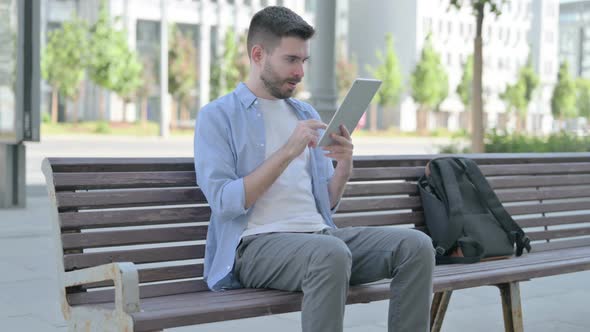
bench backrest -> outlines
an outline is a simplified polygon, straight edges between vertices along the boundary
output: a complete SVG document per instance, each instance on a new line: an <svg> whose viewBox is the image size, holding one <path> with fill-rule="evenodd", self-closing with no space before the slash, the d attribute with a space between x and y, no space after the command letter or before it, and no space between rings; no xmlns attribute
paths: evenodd
<svg viewBox="0 0 590 332"><path fill-rule="evenodd" d="M63 265L58 267L64 272L114 262L135 262L138 266L142 297L149 297L207 290L202 278L207 226L211 212L203 194L196 185L193 160L189 158L120 159L106 158L52 158L45 161L44 170L56 208L55 229L59 237L57 243L63 250ZM535 251L590 244L590 154L572 154L466 155L476 160L503 203L532 239ZM390 226L423 228L423 214L416 184L416 179L424 173L424 165L435 155L418 156L387 156L355 157L353 175L346 189L344 198L334 219L338 227L355 226ZM113 293L108 282L66 289L69 304L92 303L112 301Z"/></svg>

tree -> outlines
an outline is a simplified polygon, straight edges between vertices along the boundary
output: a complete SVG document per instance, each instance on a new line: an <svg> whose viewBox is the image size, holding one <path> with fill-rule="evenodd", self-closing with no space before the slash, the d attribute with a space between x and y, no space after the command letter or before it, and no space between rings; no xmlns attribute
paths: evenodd
<svg viewBox="0 0 590 332"><path fill-rule="evenodd" d="M358 75L358 66L354 57L351 62L347 57L344 45L341 41L339 44L336 65L336 79L339 99L343 98L349 89L352 85L355 79Z"/></svg>
<svg viewBox="0 0 590 332"><path fill-rule="evenodd" d="M471 105L472 96L473 88L472 90L473 76L473 55L470 55L466 60L463 67L463 72L461 80L456 89L456 91L460 98L466 109Z"/></svg>
<svg viewBox="0 0 590 332"><path fill-rule="evenodd" d="M147 123L148 115L147 113L148 99L152 92L152 88L156 81L156 75L154 61L146 57L142 60L142 74L141 84L138 89L136 93L136 97L138 98L140 105L140 113L139 118L144 128Z"/></svg>
<svg viewBox="0 0 590 332"><path fill-rule="evenodd" d="M52 88L51 117L53 123L57 122L58 92L73 101L75 105L79 96L80 88L80 84L84 77L84 71L87 59L87 27L85 22L75 17L68 21L64 22L61 28L53 31L48 34L48 41L42 55L41 64L41 68L42 76ZM77 122L77 108L75 108L73 114L74 118L74 122Z"/></svg>
<svg viewBox="0 0 590 332"><path fill-rule="evenodd" d="M246 42L246 36L242 35L237 38L234 30L228 29L224 37L223 48L223 53L221 57L213 61L211 66L210 91L210 98L214 99L222 95L228 94L236 87L238 83L246 80L248 73L250 61L248 56Z"/></svg>
<svg viewBox="0 0 590 332"><path fill-rule="evenodd" d="M574 80L570 76L568 63L565 60L560 66L558 74L557 82L554 88L551 100L551 108L553 116L560 120L560 128L564 119L577 117L576 102L576 88Z"/></svg>
<svg viewBox="0 0 590 332"><path fill-rule="evenodd" d="M402 79L397 56L395 51L393 37L391 34L387 34L385 38L386 40L385 47L385 55L379 50L376 51L376 55L379 65L375 68L367 65L367 71L371 73L375 78L381 80L382 84L375 97L375 103L381 107L394 106L398 103L402 89L401 84ZM374 104L372 103L370 113L371 111L370 131L377 131L377 110Z"/></svg>
<svg viewBox="0 0 590 332"><path fill-rule="evenodd" d="M129 47L126 38L126 34L124 31L116 30L111 22L105 2L102 1L97 20L90 28L91 35L90 42L90 58L88 70L91 80L97 85L103 88L113 91L121 87L124 83L119 82L128 78L127 70L129 69L130 61ZM99 99L99 117L104 120L104 99L101 93Z"/></svg>
<svg viewBox="0 0 590 332"><path fill-rule="evenodd" d="M579 116L584 117L590 121L590 80L581 78L576 81L577 95L577 108L579 112Z"/></svg>
<svg viewBox="0 0 590 332"><path fill-rule="evenodd" d="M424 133L426 130L426 121L428 112L438 106L448 95L448 76L444 68L441 63L440 56L433 47L430 36L427 36L421 55L421 57L414 70L411 77L412 98L420 105L417 112L417 122L418 132Z"/></svg>
<svg viewBox="0 0 590 332"><path fill-rule="evenodd" d="M483 113L482 88L483 48L482 37L482 32L484 17L487 7L489 11L497 16L501 15L500 8L507 0L470 0L471 7L476 20L476 32L474 40L473 86L472 117L472 151L476 153L480 153L484 152L484 145L483 140L484 136ZM464 4L464 0L450 0L450 6L460 9Z"/></svg>
<svg viewBox="0 0 590 332"><path fill-rule="evenodd" d="M120 96L124 100L123 121L128 122L128 113L127 106L136 96L138 90L142 84L142 64L139 60L137 54L128 48L121 51L120 68L120 75L119 79L115 81L112 90Z"/></svg>
<svg viewBox="0 0 590 332"><path fill-rule="evenodd" d="M517 121L517 130L519 133L522 128L522 120L526 115L526 111L528 104L526 97L526 85L524 81L519 78L515 84L507 85L504 92L500 96L506 103L511 114L515 114Z"/></svg>
<svg viewBox="0 0 590 332"><path fill-rule="evenodd" d="M191 92L196 88L198 78L197 55L197 49L194 47L192 39L186 36L174 25L170 30L171 35L168 56L169 61L168 66L168 89L180 109L181 119L188 120L188 109L192 100ZM172 107L173 111L172 124L174 126L176 119L176 107Z"/></svg>
<svg viewBox="0 0 590 332"><path fill-rule="evenodd" d="M530 56L526 65L519 70L517 82L512 85L508 85L501 97L508 105L510 111L516 115L517 123L516 131L520 131L526 128L527 111L534 92L539 83L539 79L533 68Z"/></svg>

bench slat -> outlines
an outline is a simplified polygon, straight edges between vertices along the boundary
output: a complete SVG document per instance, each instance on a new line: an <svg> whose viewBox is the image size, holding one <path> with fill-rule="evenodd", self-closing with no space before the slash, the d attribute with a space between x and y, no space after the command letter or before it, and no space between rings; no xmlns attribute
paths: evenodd
<svg viewBox="0 0 590 332"><path fill-rule="evenodd" d="M524 176L500 178L492 178L488 180L492 188L497 189L533 187L560 186L590 184L590 175L583 174L585 175L564 175L542 176Z"/></svg>
<svg viewBox="0 0 590 332"><path fill-rule="evenodd" d="M590 210L590 201L583 201L581 202L571 202L549 203L538 203L526 204L514 206L506 206L505 208L509 214L513 215L535 214L539 213L560 212L569 211Z"/></svg>
<svg viewBox="0 0 590 332"><path fill-rule="evenodd" d="M102 191L78 192L61 192L56 194L59 209L67 209L71 208L84 209L115 208L118 207L131 207L168 205L191 204L201 204L206 203L206 199L200 189L194 188L184 189L150 190L124 190Z"/></svg>
<svg viewBox="0 0 590 332"><path fill-rule="evenodd" d="M421 204L420 197L400 197L388 198L390 197L383 198L343 198L338 209L339 212L356 212L371 211L388 210L409 209L420 208Z"/></svg>
<svg viewBox="0 0 590 332"><path fill-rule="evenodd" d="M348 183L344 192L344 197L365 196L392 195L399 195L403 194L414 195L418 195L418 189L416 183L412 182L395 183L372 182L368 183Z"/></svg>
<svg viewBox="0 0 590 332"><path fill-rule="evenodd" d="M581 223L590 222L590 214L580 214L576 215L560 216L548 217L526 218L514 220L522 227L531 227L548 226L555 225L576 224Z"/></svg>
<svg viewBox="0 0 590 332"><path fill-rule="evenodd" d="M210 221L211 211L210 207L189 207L185 208L168 208L109 211L95 211L79 213L77 212L63 212L59 214L62 230L85 229L112 227L137 226L194 222L206 222Z"/></svg>
<svg viewBox="0 0 590 332"><path fill-rule="evenodd" d="M351 176L350 181L384 180L393 180L416 179L424 174L424 167L376 167L374 168L354 168Z"/></svg>
<svg viewBox="0 0 590 332"><path fill-rule="evenodd" d="M333 217L334 223L339 227L366 226L387 226L392 225L413 224L419 226L424 224L423 212L408 212L410 213L405 213L371 214L357 215L335 214Z"/></svg>
<svg viewBox="0 0 590 332"><path fill-rule="evenodd" d="M138 269L139 283L148 283L181 279L195 278L199 278L203 276L203 271L204 269L203 264L189 264L185 265L159 267L143 269L139 265ZM84 285L84 289L90 289L100 287L106 287L113 286L113 281L103 281L105 282L100 282Z"/></svg>
<svg viewBox="0 0 590 332"><path fill-rule="evenodd" d="M164 283L144 285L140 285L140 298L144 299L147 298L164 296L168 295L200 292L208 289L206 283L202 280L189 280L185 281ZM87 292L72 293L67 295L68 301L71 305L91 304L113 302L114 300L114 290L110 289L98 290Z"/></svg>
<svg viewBox="0 0 590 332"><path fill-rule="evenodd" d="M498 176L521 175L560 174L565 174L590 173L590 163L586 161L587 162L567 163L555 163L555 162L543 164L532 164L490 165L479 165L479 167L485 176Z"/></svg>
<svg viewBox="0 0 590 332"><path fill-rule="evenodd" d="M560 199L571 198L579 198L590 197L590 187L561 188L546 187L548 188L544 188L527 190L517 190L497 192L497 196L503 203L508 202L514 202L538 200Z"/></svg>
<svg viewBox="0 0 590 332"><path fill-rule="evenodd" d="M169 171L194 171L194 162L192 158L48 158L54 173L71 172L146 172Z"/></svg>
<svg viewBox="0 0 590 332"><path fill-rule="evenodd" d="M189 241L205 240L208 226L187 226L183 227L152 228L148 229L121 230L94 232L72 233L62 234L62 245L65 250L118 246L132 245L154 243L159 243Z"/></svg>
<svg viewBox="0 0 590 332"><path fill-rule="evenodd" d="M532 232L527 232L527 234L531 240L535 241L536 240L548 240L557 239L571 237L576 237L581 236L590 235L590 227L579 227L575 228L567 229L552 230Z"/></svg>
<svg viewBox="0 0 590 332"><path fill-rule="evenodd" d="M119 250L85 253L68 254L64 255L64 265L66 270L77 269L105 264L113 262L133 262L137 264L142 263L150 263L170 261L177 261L193 259L199 259L204 257L205 245L182 245L184 246L160 247L141 249Z"/></svg>
<svg viewBox="0 0 590 332"><path fill-rule="evenodd" d="M84 172L78 173L54 173L54 181L57 191L64 190L110 189L133 188L170 187L183 187L196 186L196 179L194 171L179 171L175 172L169 171L163 171L159 172L104 172L88 173Z"/></svg>

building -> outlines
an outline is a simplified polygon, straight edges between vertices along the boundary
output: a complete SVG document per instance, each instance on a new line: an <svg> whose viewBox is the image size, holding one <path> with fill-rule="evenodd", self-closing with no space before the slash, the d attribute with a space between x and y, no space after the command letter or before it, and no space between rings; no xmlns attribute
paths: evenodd
<svg viewBox="0 0 590 332"><path fill-rule="evenodd" d="M431 34L433 45L440 55L449 77L449 95L440 106L441 112L432 113L428 123L429 128L443 127L452 131L468 127L468 118L464 113L465 108L456 92L456 88L463 74L463 66L468 56L473 53L473 41L475 34L475 20L468 1L460 11L449 7L449 0L399 0L395 1L379 0L372 1L350 0L349 11L348 50L357 57L362 74L367 76L366 65L376 65L375 51L382 48L387 32L393 36L403 78L405 90L399 107L394 110L393 122L386 124L395 126L405 131L416 130L416 108L410 96L409 86L410 76L420 56L426 36ZM509 128L514 126L514 119L507 114L506 107L500 97L507 84L515 82L519 68L525 65L530 54L534 63L549 68L545 82L550 85L549 76L553 77L557 69L557 50L551 45L556 43L558 2L554 0L521 0L508 2L502 9L502 16L486 15L482 32L484 45L483 92L486 128ZM529 111L529 118L536 119L528 122L532 131L546 131L551 129L543 126L550 120L550 111L545 107ZM554 19L545 16L555 14Z"/></svg>
<svg viewBox="0 0 590 332"><path fill-rule="evenodd" d="M560 4L559 25L559 57L561 62L566 61L568 62L571 73L575 77L582 77L590 79L590 1L585 0L583 1L565 1Z"/></svg>
<svg viewBox="0 0 590 332"><path fill-rule="evenodd" d="M210 100L210 80L213 61L221 56L224 36L229 29L233 29L237 34L244 34L254 13L268 5L285 5L301 15L309 22L313 23L313 15L311 11L315 1L305 0L175 0L171 1L165 0L167 22L175 25L188 36L190 36L197 51L198 83L193 92L194 102L190 111L190 118L194 118L198 109ZM158 120L160 112L160 98L158 86L158 68L160 49L160 24L162 17L161 0L106 0L110 15L115 21L118 27L127 31L128 41L131 48L136 50L142 59L146 59L155 65L154 72L155 80L151 95L148 99L148 117L152 120ZM49 0L44 3L43 26L49 31L58 27L75 13L92 23L97 19L100 0ZM97 109L101 93L105 101L106 121L123 121L124 117L123 113L124 107L122 100L114 94L98 88L86 80L80 102L80 118L87 120L97 119L99 113ZM50 87L44 86L44 110L50 110ZM132 104L126 107L133 108L127 121L134 121L139 105ZM191 119L186 125L192 125Z"/></svg>

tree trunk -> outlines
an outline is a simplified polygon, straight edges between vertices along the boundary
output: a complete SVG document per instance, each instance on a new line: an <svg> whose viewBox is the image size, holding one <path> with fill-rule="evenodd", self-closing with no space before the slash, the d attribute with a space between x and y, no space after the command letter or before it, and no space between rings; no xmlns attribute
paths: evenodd
<svg viewBox="0 0 590 332"><path fill-rule="evenodd" d="M175 98L171 98L170 115L170 127L174 129L177 127L177 114L176 103L174 99Z"/></svg>
<svg viewBox="0 0 590 332"><path fill-rule="evenodd" d="M375 104L371 104L370 107L370 131L372 132L376 132L377 130L377 105Z"/></svg>
<svg viewBox="0 0 590 332"><path fill-rule="evenodd" d="M476 36L474 42L474 57L473 80L473 88L472 131L472 153L484 153L484 136L483 113L482 86L482 71L483 67L482 50L482 28L484 16L484 5L480 4L475 7L477 15L476 18Z"/></svg>
<svg viewBox="0 0 590 332"><path fill-rule="evenodd" d="M144 128L147 124L147 117L148 119L147 110L148 103L147 101L147 97L143 97L141 100L141 119L142 125Z"/></svg>
<svg viewBox="0 0 590 332"><path fill-rule="evenodd" d="M417 133L421 135L422 135L426 134L427 130L427 117L428 113L426 108L422 105L420 105L417 110L416 113L416 117Z"/></svg>
<svg viewBox="0 0 590 332"><path fill-rule="evenodd" d="M105 120L104 99L104 97L103 90L100 88L98 88L99 106L99 120Z"/></svg>
<svg viewBox="0 0 590 332"><path fill-rule="evenodd" d="M52 93L51 112L51 122L53 123L57 123L58 119L58 91L57 87L52 88Z"/></svg>

